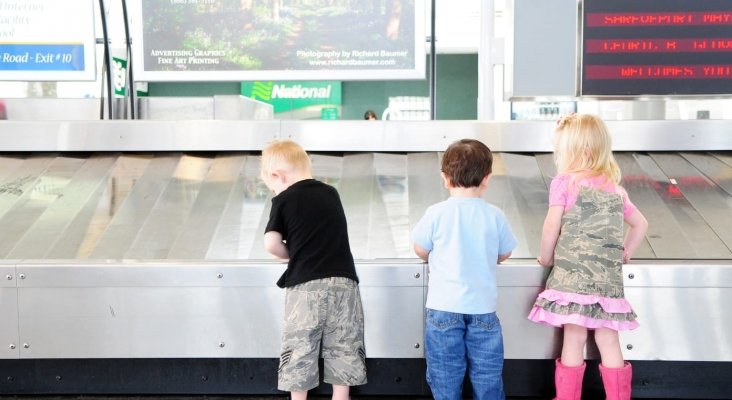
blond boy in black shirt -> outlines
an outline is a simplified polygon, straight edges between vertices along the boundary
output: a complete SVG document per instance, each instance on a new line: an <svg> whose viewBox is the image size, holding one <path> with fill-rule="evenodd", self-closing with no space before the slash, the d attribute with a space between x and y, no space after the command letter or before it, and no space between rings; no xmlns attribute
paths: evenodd
<svg viewBox="0 0 732 400"><path fill-rule="evenodd" d="M278 389L291 392L292 400L307 399L307 391L319 386L318 361L321 344L324 361L324 381L333 385L333 400L348 400L350 386L366 384L365 350L363 339L363 313L353 257L350 250L345 214L337 192L333 187L312 178L310 158L296 142L281 139L270 144L262 152L261 175L267 187L274 192L269 221L265 230L265 249L276 257L288 260L288 267L276 284L286 289L285 321L278 374Z"/></svg>

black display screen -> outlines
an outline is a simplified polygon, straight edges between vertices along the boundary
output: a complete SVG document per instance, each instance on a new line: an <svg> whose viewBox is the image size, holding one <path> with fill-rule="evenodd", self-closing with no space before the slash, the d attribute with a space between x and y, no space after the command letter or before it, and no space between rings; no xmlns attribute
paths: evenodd
<svg viewBox="0 0 732 400"><path fill-rule="evenodd" d="M589 96L698 95L723 95L732 94L732 0L583 0L582 51L582 79L581 94Z"/></svg>

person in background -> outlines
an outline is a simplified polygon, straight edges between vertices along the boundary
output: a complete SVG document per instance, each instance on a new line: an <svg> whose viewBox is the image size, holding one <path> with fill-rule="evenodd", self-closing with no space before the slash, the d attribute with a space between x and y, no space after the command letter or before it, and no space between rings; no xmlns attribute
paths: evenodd
<svg viewBox="0 0 732 400"><path fill-rule="evenodd" d="M285 271L276 284L285 290L285 321L278 372L278 389L291 392L291 400L307 399L307 391L319 386L319 370L318 363L321 344L324 361L324 381L333 385L333 400L348 400L351 386L367 383L364 338L364 318L354 261L350 248L345 214L336 189L312 178L310 158L302 148L290 139L272 142L262 151L261 176L267 187L274 192L269 220L265 230L264 244L267 251L278 258L289 260Z"/></svg>
<svg viewBox="0 0 732 400"><path fill-rule="evenodd" d="M6 120L7 118L7 113L5 101L2 99L0 99L0 120Z"/></svg>
<svg viewBox="0 0 732 400"><path fill-rule="evenodd" d="M377 120L377 116L375 112L372 110L367 110L364 114L364 119L367 120Z"/></svg>
<svg viewBox="0 0 732 400"><path fill-rule="evenodd" d="M467 369L473 390L473 398L479 400L505 399L502 377L504 358L502 330L496 311L498 295L496 277L497 264L507 259L517 244L506 217L500 209L485 202L482 197L488 187L492 169L492 155L488 147L476 140L464 139L451 144L444 153L441 163L441 177L451 196L446 200L430 206L415 227L412 236L415 254L429 263L428 293L426 303L425 354L427 365L427 380L436 400L462 400L462 387Z"/></svg>
<svg viewBox="0 0 732 400"><path fill-rule="evenodd" d="M627 263L644 238L648 226L647 221L630 200L626 191L619 185L621 173L611 151L611 139L605 123L597 116L586 114L570 114L559 119L555 133L554 156L558 174L551 182L549 194L549 209L544 223L540 246L539 264L552 268L544 291L540 293L529 315L529 320L564 329L561 358L556 360L555 381L557 399L580 399L585 363L583 354L589 329L594 331L595 340L601 355L600 373L608 400L630 399L632 372L631 364L623 360L617 331L634 329L638 326L636 315L624 295L622 264ZM629 228L623 240L623 222L628 224Z"/></svg>

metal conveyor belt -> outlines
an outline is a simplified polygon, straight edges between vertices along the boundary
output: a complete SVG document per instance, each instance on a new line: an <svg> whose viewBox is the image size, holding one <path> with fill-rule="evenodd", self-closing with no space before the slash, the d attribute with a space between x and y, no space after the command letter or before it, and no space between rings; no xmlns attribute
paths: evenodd
<svg viewBox="0 0 732 400"><path fill-rule="evenodd" d="M97 259L204 260L269 259L262 246L262 233L269 213L270 195L259 178L259 153L166 153L0 153L0 259L92 260ZM732 259L732 224L732 154L725 152L622 152L616 154L631 198L647 217L651 228L636 257L648 259ZM352 250L356 259L413 258L409 241L410 230L428 206L447 197L439 175L440 152L406 153L378 153L312 154L315 177L337 187L347 214ZM495 153L494 175L484 199L505 211L519 241L513 258L536 258L543 219L547 208L548 184L555 173L551 153Z"/></svg>

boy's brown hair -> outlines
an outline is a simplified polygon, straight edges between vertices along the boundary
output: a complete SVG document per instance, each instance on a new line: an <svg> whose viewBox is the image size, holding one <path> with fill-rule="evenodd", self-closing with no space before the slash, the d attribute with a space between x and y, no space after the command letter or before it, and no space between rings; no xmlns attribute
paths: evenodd
<svg viewBox="0 0 732 400"><path fill-rule="evenodd" d="M467 188L480 186L484 178L492 173L492 166L493 158L490 149L480 141L472 139L462 139L451 144L444 153L441 164L441 170L450 181L451 185L455 187L462 187Z"/></svg>

